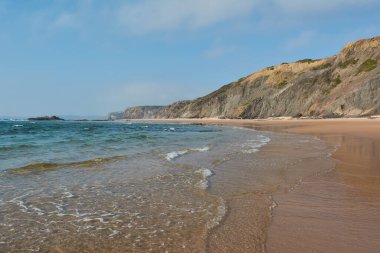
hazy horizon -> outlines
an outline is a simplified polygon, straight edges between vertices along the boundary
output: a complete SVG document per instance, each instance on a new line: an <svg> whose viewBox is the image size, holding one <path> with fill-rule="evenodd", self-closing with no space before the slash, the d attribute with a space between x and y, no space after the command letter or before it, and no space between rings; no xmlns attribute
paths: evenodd
<svg viewBox="0 0 380 253"><path fill-rule="evenodd" d="M177 1L173 0L107 1L86 0L22 1L0 0L0 115L18 117L53 115L94 115L105 116L108 112L120 111L130 106L143 105L165 105L180 100L191 99L205 95L224 85L265 67L306 58L323 58L336 54L348 42L380 35L380 2L375 0L348 1L338 0L305 1L297 0L241 0Z"/></svg>
<svg viewBox="0 0 380 253"><path fill-rule="evenodd" d="M4 119L7 120L11 119L20 120L24 120L28 118L46 116L57 116L66 120L79 120L83 119L90 120L95 120L106 119L106 116L108 115L60 115L52 114L50 115L21 115L17 116L11 115L0 115L0 120Z"/></svg>

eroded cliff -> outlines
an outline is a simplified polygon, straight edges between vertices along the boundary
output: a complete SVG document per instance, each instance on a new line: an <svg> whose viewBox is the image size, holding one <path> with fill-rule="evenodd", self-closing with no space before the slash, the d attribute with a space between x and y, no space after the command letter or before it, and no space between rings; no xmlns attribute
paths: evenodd
<svg viewBox="0 0 380 253"><path fill-rule="evenodd" d="M213 92L203 97L188 101L180 101L167 106L158 107L144 106L129 108L123 113L123 117L128 119L137 118L203 118L207 117L220 118L262 118L286 116L299 117L303 116L322 117L366 116L380 114L380 36L347 44L338 55L318 60L305 59L292 63L285 63L278 66L268 67L232 83L228 84Z"/></svg>

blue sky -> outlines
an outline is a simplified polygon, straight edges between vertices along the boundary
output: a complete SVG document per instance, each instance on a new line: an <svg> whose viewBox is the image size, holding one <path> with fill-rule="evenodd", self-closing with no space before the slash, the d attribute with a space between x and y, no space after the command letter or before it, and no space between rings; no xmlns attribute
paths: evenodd
<svg viewBox="0 0 380 253"><path fill-rule="evenodd" d="M0 115L22 116L43 115L104 115L108 112L122 110L129 106L149 104L167 104L179 100L194 98L208 93L225 84L265 67L306 58L321 58L336 54L346 42L380 35L380 0L176 0L128 0L124 1L82 0L0 0Z"/></svg>

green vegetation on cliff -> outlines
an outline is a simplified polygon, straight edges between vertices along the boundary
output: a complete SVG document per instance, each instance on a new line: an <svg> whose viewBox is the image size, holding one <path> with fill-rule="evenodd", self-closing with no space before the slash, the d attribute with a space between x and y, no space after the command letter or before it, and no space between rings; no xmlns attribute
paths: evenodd
<svg viewBox="0 0 380 253"><path fill-rule="evenodd" d="M288 83L288 81L286 80L285 80L281 81L281 82L276 84L274 87L278 89L284 88Z"/></svg>
<svg viewBox="0 0 380 253"><path fill-rule="evenodd" d="M371 59L367 59L366 61L362 63L358 69L357 73L360 74L358 73L364 72L368 72L376 68L377 66L377 60Z"/></svg>
<svg viewBox="0 0 380 253"><path fill-rule="evenodd" d="M323 88L322 91L322 93L323 95L327 95L342 82L339 75L337 77L331 80L329 79L327 80L328 84L328 86Z"/></svg>
<svg viewBox="0 0 380 253"><path fill-rule="evenodd" d="M297 63L308 63L309 64L317 61L319 60L311 59L301 59L303 60L298 60Z"/></svg>
<svg viewBox="0 0 380 253"><path fill-rule="evenodd" d="M355 65L358 61L360 59L350 58L349 59L345 60L347 61L339 62L338 66L343 69L346 68L351 65Z"/></svg>

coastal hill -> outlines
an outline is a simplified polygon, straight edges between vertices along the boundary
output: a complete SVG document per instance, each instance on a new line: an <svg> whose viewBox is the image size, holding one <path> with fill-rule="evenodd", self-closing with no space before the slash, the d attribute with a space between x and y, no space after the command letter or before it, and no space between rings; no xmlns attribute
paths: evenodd
<svg viewBox="0 0 380 253"><path fill-rule="evenodd" d="M176 102L167 106L144 106L132 107L119 114L110 114L109 117L131 119L141 118L145 119L154 118L203 118L207 117L218 118L261 118L290 116L295 117L344 117L367 116L380 114L380 36L347 44L338 54L328 58L315 60L311 59L306 59L291 63L284 63L278 66L271 66L226 85L207 95L193 100Z"/></svg>

